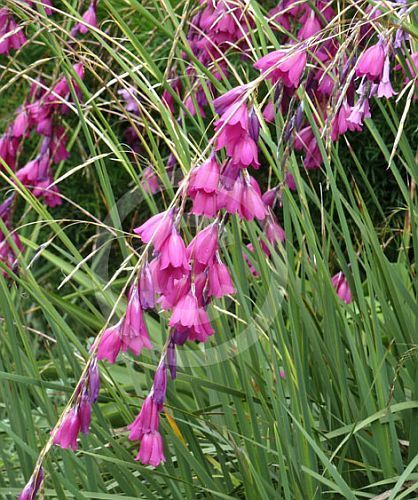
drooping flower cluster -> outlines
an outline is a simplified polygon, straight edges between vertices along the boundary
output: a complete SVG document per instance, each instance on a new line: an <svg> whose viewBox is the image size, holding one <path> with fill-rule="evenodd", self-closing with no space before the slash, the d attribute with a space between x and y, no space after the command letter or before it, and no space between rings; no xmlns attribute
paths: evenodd
<svg viewBox="0 0 418 500"><path fill-rule="evenodd" d="M187 37L192 51L197 60L204 66L212 69L213 76L220 81L229 76L228 62L224 54L232 48L245 51L245 35L253 24L247 8L244 2L240 0L200 0L203 9L198 12L191 21ZM196 77L197 89L185 96L185 106L193 116L196 112L196 107L202 116L206 116L204 109L208 103L206 94ZM191 64L188 68L188 76L193 81L195 73L195 68ZM209 89L214 92L213 86L209 84ZM174 83L178 84L177 80L173 79Z"/></svg>
<svg viewBox="0 0 418 500"><path fill-rule="evenodd" d="M70 85L66 77L62 77L52 89L45 89L39 82L32 85L29 101L20 107L14 120L0 139L0 157L8 166L16 171L16 175L21 182L32 190L34 195L38 197L43 197L46 204L51 207L61 204L57 186L51 186L53 179L52 164L67 159L69 154L66 148L67 137L64 128L59 122L59 117L69 113L68 103L71 99ZM23 147L23 142L30 137L32 132L43 138L38 155L21 168L17 169L16 161L19 149ZM82 63L76 63L73 69L81 80L84 76L84 69ZM79 87L76 81L72 78L72 85L76 92L79 93Z"/></svg>
<svg viewBox="0 0 418 500"><path fill-rule="evenodd" d="M160 425L167 389L167 371L176 378L176 350L188 341L204 342L215 333L211 320L210 302L235 293L229 270L222 258L220 240L225 222L230 215L260 224L265 235L258 240L261 249L268 257L274 247L285 241L285 234L276 217L275 210L283 185L274 187L263 193L258 182L248 169L262 169L263 159L259 146L262 126L274 121L279 111L285 118L283 140L291 148L304 154L304 165L307 169L320 167L324 158L311 124L304 116L302 99L306 94L315 106L314 120L322 136L336 141L347 132L361 131L364 120L371 116L370 101L372 97L391 98L394 94L390 78L393 61L407 38L400 28L393 39L386 31L375 41L370 26L362 26L358 43L360 57L348 56L333 32L325 32L327 23L337 14L328 3L320 0L312 2L283 1L266 16L270 26L294 33L296 41L283 34L281 48L265 55L253 64L260 73L257 82L265 81L269 87L266 105L261 114L253 94L254 83L237 86L212 102L218 117L214 125L213 150L208 159L193 169L188 180L182 186L181 203L151 218L134 230L144 244L153 247L152 259L141 265L138 277L129 290L125 313L117 324L105 330L94 347L87 373L78 386L74 400L53 436L54 444L76 450L78 433L88 433L91 417L91 406L98 398L99 377L96 359L115 363L120 352L129 352L138 357L144 348L152 349L143 311L156 308L167 316L170 331L155 374L152 388L135 420L128 426L130 440L141 442L136 460L156 467L165 460ZM51 91L32 90L31 98L20 110L14 122L0 139L0 156L16 172L18 179L51 206L59 203L55 188L48 188L52 182L51 163L66 159L65 131L55 124L56 112L66 113L67 107L63 102L70 98L70 88L66 79L62 79ZM249 9L242 1L216 0L200 0L202 8L192 21L188 37L192 53L219 81L230 77L225 54L233 47L245 52L249 28L253 27ZM208 95L195 77L195 70L190 64L187 75L194 85L182 96L181 80L170 67L169 75L170 90L162 91L161 101L174 113L177 97L182 97L185 105L192 115L198 110L203 117ZM38 156L21 169L17 169L16 154L22 140L33 130L43 138ZM22 30L12 25L8 11L0 20L0 33L7 33L5 40L14 39L15 45L7 45L7 52L25 41L16 37ZM76 23L72 34L85 34L90 27L97 27L96 4L94 0L83 15L83 23ZM353 298L347 281L341 271L330 280L338 297L348 305ZM199 217L199 229L188 245L184 235L185 208L191 200L190 213ZM136 90L130 88L119 91L129 113L140 114ZM147 189L153 194L158 190L158 182L150 168L145 176ZM405 76L408 81L416 75L417 54L408 54L409 74ZM27 485L28 494L35 495L43 476L38 474ZM256 250L248 243L245 256L253 274L257 275L251 256ZM290 172L283 171L283 183L293 190L297 188ZM14 265L15 257L7 246L4 259ZM6 205L0 214L6 225L8 209ZM78 77L83 78L82 66L75 67ZM131 127L128 133L135 137L135 130ZM206 85L214 95L213 85Z"/></svg>

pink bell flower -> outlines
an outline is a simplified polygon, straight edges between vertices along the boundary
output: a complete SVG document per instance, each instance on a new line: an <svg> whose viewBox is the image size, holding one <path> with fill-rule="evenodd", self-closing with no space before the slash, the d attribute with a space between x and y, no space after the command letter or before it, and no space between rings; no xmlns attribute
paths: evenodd
<svg viewBox="0 0 418 500"><path fill-rule="evenodd" d="M306 63L306 50L298 50L293 53L289 51L278 50L272 52L261 58L253 66L264 74L266 74L266 78L276 84L281 79L286 87L295 88L299 85L300 79L304 71Z"/></svg>
<svg viewBox="0 0 418 500"><path fill-rule="evenodd" d="M213 297L220 298L226 295L231 295L235 293L235 289L232 282L227 266L224 263L223 264L218 256L215 262L209 267L208 280L209 287L208 288L208 295Z"/></svg>
<svg viewBox="0 0 418 500"><path fill-rule="evenodd" d="M390 61L389 56L386 56L383 69L381 81L380 81L377 92L377 96L380 98L385 97L388 99L392 97L395 93L392 87L390 80Z"/></svg>
<svg viewBox="0 0 418 500"><path fill-rule="evenodd" d="M158 431L155 431L144 434L141 440L140 449L138 454L135 459L137 461L139 460L142 464L146 465L150 465L156 467L162 463L166 461L163 450L163 443L161 435Z"/></svg>
<svg viewBox="0 0 418 500"><path fill-rule="evenodd" d="M79 33L83 34L87 34L91 27L97 28L97 21L96 8L97 10L96 0L93 0L90 4L88 8L85 12L82 17L83 23L81 22L77 23L74 27L71 33L74 37Z"/></svg>
<svg viewBox="0 0 418 500"><path fill-rule="evenodd" d="M184 241L176 229L172 227L171 234L166 239L160 250L160 270L168 272L173 278L178 279L189 273L189 266L187 257L187 253Z"/></svg>
<svg viewBox="0 0 418 500"><path fill-rule="evenodd" d="M373 82L381 82L385 59L387 54L387 48L385 42L381 40L376 44L368 48L360 57L357 64L356 71L356 76L365 76L369 80Z"/></svg>
<svg viewBox="0 0 418 500"><path fill-rule="evenodd" d="M341 271L333 276L331 281L334 288L339 298L347 304L351 303L352 299L352 294L347 281L343 273Z"/></svg>
<svg viewBox="0 0 418 500"><path fill-rule="evenodd" d="M302 25L297 35L299 40L305 40L311 37L317 33L321 30L321 25L320 21L317 17L314 10L310 10L304 21L301 21Z"/></svg>
<svg viewBox="0 0 418 500"><path fill-rule="evenodd" d="M59 446L64 449L71 448L74 452L77 448L77 438L80 431L81 422L79 417L78 412L75 408L72 408L64 417L58 429L54 434L53 443Z"/></svg>
<svg viewBox="0 0 418 500"><path fill-rule="evenodd" d="M97 359L102 360L106 359L111 364L115 363L117 357L121 349L122 345L122 341L119 334L121 323L120 321L118 324L105 330L100 340L97 351Z"/></svg>
<svg viewBox="0 0 418 500"><path fill-rule="evenodd" d="M245 181L242 192L241 203L239 213L241 217L247 219L245 220L251 221L255 218L263 221L267 214L266 206L263 202L258 184L254 178L250 177L249 181Z"/></svg>
<svg viewBox="0 0 418 500"><path fill-rule="evenodd" d="M144 243L148 243L152 241L155 249L159 251L172 231L173 225L173 213L172 210L160 213L153 216L140 226L133 230L135 234L139 235Z"/></svg>
<svg viewBox="0 0 418 500"><path fill-rule="evenodd" d="M197 298L191 291L182 297L175 306L169 322L169 326L173 328L177 328L181 329L194 327L198 322L198 310L199 308Z"/></svg>
<svg viewBox="0 0 418 500"><path fill-rule="evenodd" d="M131 286L128 298L128 303L124 319L123 319L119 333L122 342L121 349L124 353L129 350L135 355L138 356L143 348L150 349L152 347L145 321L140 301L138 286L135 284Z"/></svg>
<svg viewBox="0 0 418 500"><path fill-rule="evenodd" d="M213 100L213 105L217 114L221 115L224 114L227 109L232 105L244 97L245 94L249 88L250 84L245 84L234 88L228 91L219 97Z"/></svg>
<svg viewBox="0 0 418 500"><path fill-rule="evenodd" d="M157 404L150 395L145 399L139 414L132 423L128 425L128 429L130 432L128 439L133 441L142 439L143 435L152 432L158 431L160 419L159 415L162 409L162 405Z"/></svg>
<svg viewBox="0 0 418 500"><path fill-rule="evenodd" d="M196 234L196 235L187 247L188 258L206 266L212 262L218 247L218 235L219 227L217 221Z"/></svg>
<svg viewBox="0 0 418 500"><path fill-rule="evenodd" d="M87 392L84 392L77 407L80 424L80 431L85 435L89 434L91 419L91 413L92 411L91 406L91 402Z"/></svg>
<svg viewBox="0 0 418 500"><path fill-rule="evenodd" d="M207 193L203 191L197 191L193 198L193 205L191 211L192 214L205 216L209 218L215 217L217 210L217 193Z"/></svg>
<svg viewBox="0 0 418 500"><path fill-rule="evenodd" d="M286 238L284 229L280 225L274 218L270 216L267 221L265 228L265 232L267 240L273 245L278 242L283 243Z"/></svg>
<svg viewBox="0 0 418 500"><path fill-rule="evenodd" d="M199 191L203 191L207 194L217 192L220 175L220 167L213 154L211 158L204 163L192 173L188 188L188 194L192 196Z"/></svg>

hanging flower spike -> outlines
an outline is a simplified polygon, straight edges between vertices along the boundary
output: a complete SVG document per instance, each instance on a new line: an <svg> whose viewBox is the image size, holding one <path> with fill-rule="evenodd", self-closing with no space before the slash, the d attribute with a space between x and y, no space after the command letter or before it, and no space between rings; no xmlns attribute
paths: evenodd
<svg viewBox="0 0 418 500"><path fill-rule="evenodd" d="M347 281L343 273L341 271L332 277L332 284L339 298L347 304L351 303L352 299L352 294Z"/></svg>
<svg viewBox="0 0 418 500"><path fill-rule="evenodd" d="M18 497L18 500L35 500L40 487L44 478L44 474L42 466L38 471L33 474L28 482Z"/></svg>

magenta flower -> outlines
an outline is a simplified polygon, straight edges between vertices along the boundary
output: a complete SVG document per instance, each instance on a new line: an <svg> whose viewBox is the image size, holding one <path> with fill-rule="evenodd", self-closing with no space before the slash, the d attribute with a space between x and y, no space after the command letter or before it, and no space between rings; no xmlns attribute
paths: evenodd
<svg viewBox="0 0 418 500"><path fill-rule="evenodd" d="M214 126L216 134L216 139L215 148L217 151L225 147L228 155L231 157L233 163L244 168L253 165L255 169L259 167L257 145L254 139L254 124L250 122L250 115L246 104L244 103L238 107L234 104L227 108L220 118L215 122Z"/></svg>
<svg viewBox="0 0 418 500"><path fill-rule="evenodd" d="M267 240L273 245L278 242L282 243L286 240L285 232L281 226L271 217L269 217L266 224L265 228L265 232Z"/></svg>
<svg viewBox="0 0 418 500"><path fill-rule="evenodd" d="M195 170L192 173L188 188L188 193L191 197L193 195L198 191L203 191L206 193L213 193L217 191L218 187L219 180L220 174L220 167L216 160L216 156L212 155L209 160L208 160Z"/></svg>
<svg viewBox="0 0 418 500"><path fill-rule="evenodd" d="M36 470L18 497L18 500L35 500L40 487L44 478L43 468L41 467L36 473Z"/></svg>
<svg viewBox="0 0 418 500"><path fill-rule="evenodd" d="M10 168L14 169L16 166L16 158L17 150L19 145L19 141L12 135L11 131L7 131L4 135L0 137L0 157Z"/></svg>
<svg viewBox="0 0 418 500"><path fill-rule="evenodd" d="M318 168L322 163L322 158L320 150L313 132L311 126L307 126L299 132L297 133L294 144L294 147L296 151L304 150L306 154L305 156L304 163L305 168L310 169Z"/></svg>
<svg viewBox="0 0 418 500"><path fill-rule="evenodd" d="M267 210L265 205L261 197L261 193L258 184L254 178L250 177L248 181L246 180L243 187L241 200L241 204L239 213L241 217L247 220L251 221L255 218L263 221L267 214Z"/></svg>
<svg viewBox="0 0 418 500"><path fill-rule="evenodd" d="M161 435L158 431L155 431L144 434L141 440L140 449L138 454L135 459L136 461L140 460L142 464L146 465L150 465L156 467L162 463L166 461L163 450L163 443Z"/></svg>
<svg viewBox="0 0 418 500"><path fill-rule="evenodd" d="M74 452L77 448L77 438L80 431L81 422L79 417L78 412L75 408L72 408L64 417L58 429L55 433L53 440L54 444L59 446L64 449L71 448Z"/></svg>
<svg viewBox="0 0 418 500"><path fill-rule="evenodd" d="M193 260L205 266L209 265L212 261L218 248L218 233L219 229L217 221L215 222L196 234L196 235L187 247L187 251L189 259Z"/></svg>
<svg viewBox="0 0 418 500"><path fill-rule="evenodd" d="M310 10L310 12L306 15L304 21L301 20L302 26L297 35L299 40L305 40L309 38L317 33L321 30L321 24L319 20L316 16L314 10Z"/></svg>
<svg viewBox="0 0 418 500"><path fill-rule="evenodd" d="M208 338L214 334L214 330L210 322L208 315L206 311L203 307L199 307L197 314L197 322L194 327L190 329L188 339L192 341L206 342Z"/></svg>
<svg viewBox="0 0 418 500"><path fill-rule="evenodd" d="M155 215L149 219L143 224L134 230L135 234L139 235L144 243L149 243L152 239L154 247L159 252L165 241L172 232L173 224L173 215L172 211L167 211Z"/></svg>
<svg viewBox="0 0 418 500"><path fill-rule="evenodd" d="M193 205L191 211L192 214L205 216L209 218L215 217L217 210L217 193L207 193L204 191L197 191L193 197Z"/></svg>
<svg viewBox="0 0 418 500"><path fill-rule="evenodd" d="M231 107L235 103L244 97L245 93L249 88L249 84L245 84L234 88L228 91L219 97L213 100L213 105L217 114L221 115L224 114L227 109Z"/></svg>
<svg viewBox="0 0 418 500"><path fill-rule="evenodd" d="M298 50L294 52L279 50L272 52L261 58L253 66L264 74L266 74L266 78L274 83L282 80L285 86L291 88L296 88L304 71L306 63L306 50Z"/></svg>
<svg viewBox="0 0 418 500"><path fill-rule="evenodd" d="M30 126L30 116L28 113L26 108L22 108L14 120L12 127L12 133L13 137L19 138L27 135L28 130Z"/></svg>
<svg viewBox="0 0 418 500"><path fill-rule="evenodd" d="M198 322L198 302L195 295L191 292L189 292L183 296L174 307L172 315L169 322L169 327L177 328L181 330L185 328L193 328Z"/></svg>
<svg viewBox="0 0 418 500"><path fill-rule="evenodd" d="M5 7L0 10L0 54L7 54L13 49L17 50L26 42L26 38L23 32L22 28L20 28L9 11Z"/></svg>
<svg viewBox="0 0 418 500"><path fill-rule="evenodd" d="M105 330L100 340L97 351L97 359L102 360L106 359L111 364L115 363L117 357L121 349L122 345L122 341L119 333L121 325L121 321L118 324Z"/></svg>
<svg viewBox="0 0 418 500"><path fill-rule="evenodd" d="M74 27L71 33L74 37L79 33L83 34L87 34L91 26L97 28L97 17L96 13L97 5L97 0L93 0L90 4L88 8L85 12L82 17L84 23L77 23Z"/></svg>
<svg viewBox="0 0 418 500"><path fill-rule="evenodd" d="M160 419L159 415L162 409L162 405L157 404L151 396L149 395L144 401L140 412L133 422L127 426L130 432L128 439L133 441L142 439L143 435L152 432L158 431Z"/></svg>
<svg viewBox="0 0 418 500"><path fill-rule="evenodd" d="M339 298L347 304L351 303L352 299L352 294L347 281L343 273L341 271L332 277L332 284Z"/></svg>
<svg viewBox="0 0 418 500"><path fill-rule="evenodd" d="M348 105L346 99L341 106L337 113L333 119L331 125L331 138L333 141L337 141L339 136L344 134L348 130L353 131L357 130L361 130L360 126L349 121L349 118L351 114L353 109Z"/></svg>
<svg viewBox="0 0 418 500"><path fill-rule="evenodd" d="M384 41L380 41L375 45L369 47L360 57L357 64L356 71L356 76L365 76L369 80L377 83L381 81L387 50L386 45Z"/></svg>
<svg viewBox="0 0 418 500"><path fill-rule="evenodd" d="M138 286L135 284L131 286L128 298L128 303L124 319L123 319L118 333L122 342L121 349L124 353L129 349L134 355L138 356L141 352L143 348L151 349L151 342L149 338L148 331L145 322L143 312L140 301Z"/></svg>
<svg viewBox="0 0 418 500"><path fill-rule="evenodd" d="M139 98L137 90L134 87L130 86L129 87L118 90L118 94L122 97L125 102L125 110L132 113L137 114L139 113L139 109L138 104Z"/></svg>
<svg viewBox="0 0 418 500"><path fill-rule="evenodd" d="M221 262L219 255L218 254L216 261L209 267L208 280L208 295L213 297L220 298L226 295L231 295L235 293L235 289L232 282L227 266Z"/></svg>
<svg viewBox="0 0 418 500"><path fill-rule="evenodd" d="M186 248L183 240L177 230L173 227L170 234L166 239L160 250L160 270L166 272L173 278L178 279L189 273L189 267Z"/></svg>
<svg viewBox="0 0 418 500"><path fill-rule="evenodd" d="M149 193L154 194L160 191L160 186L157 175L155 173L151 167L146 167L144 171L143 172L143 177L141 181L141 185L144 190Z"/></svg>

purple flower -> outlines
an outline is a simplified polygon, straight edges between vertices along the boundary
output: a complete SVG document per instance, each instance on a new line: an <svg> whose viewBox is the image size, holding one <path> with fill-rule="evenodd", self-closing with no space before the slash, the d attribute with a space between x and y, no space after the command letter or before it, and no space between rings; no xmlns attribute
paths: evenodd
<svg viewBox="0 0 418 500"><path fill-rule="evenodd" d="M151 392L151 396L154 401L157 405L162 405L165 399L167 387L167 376L166 369L165 360L162 360L159 365L155 373L153 387Z"/></svg>
<svg viewBox="0 0 418 500"><path fill-rule="evenodd" d="M40 469L35 471L26 485L18 497L18 500L35 500L40 487L44 478L43 468L41 467Z"/></svg>
<svg viewBox="0 0 418 500"><path fill-rule="evenodd" d="M84 390L77 408L78 416L80 424L80 429L83 434L86 435L89 433L91 420L91 403L90 398L86 390Z"/></svg>

